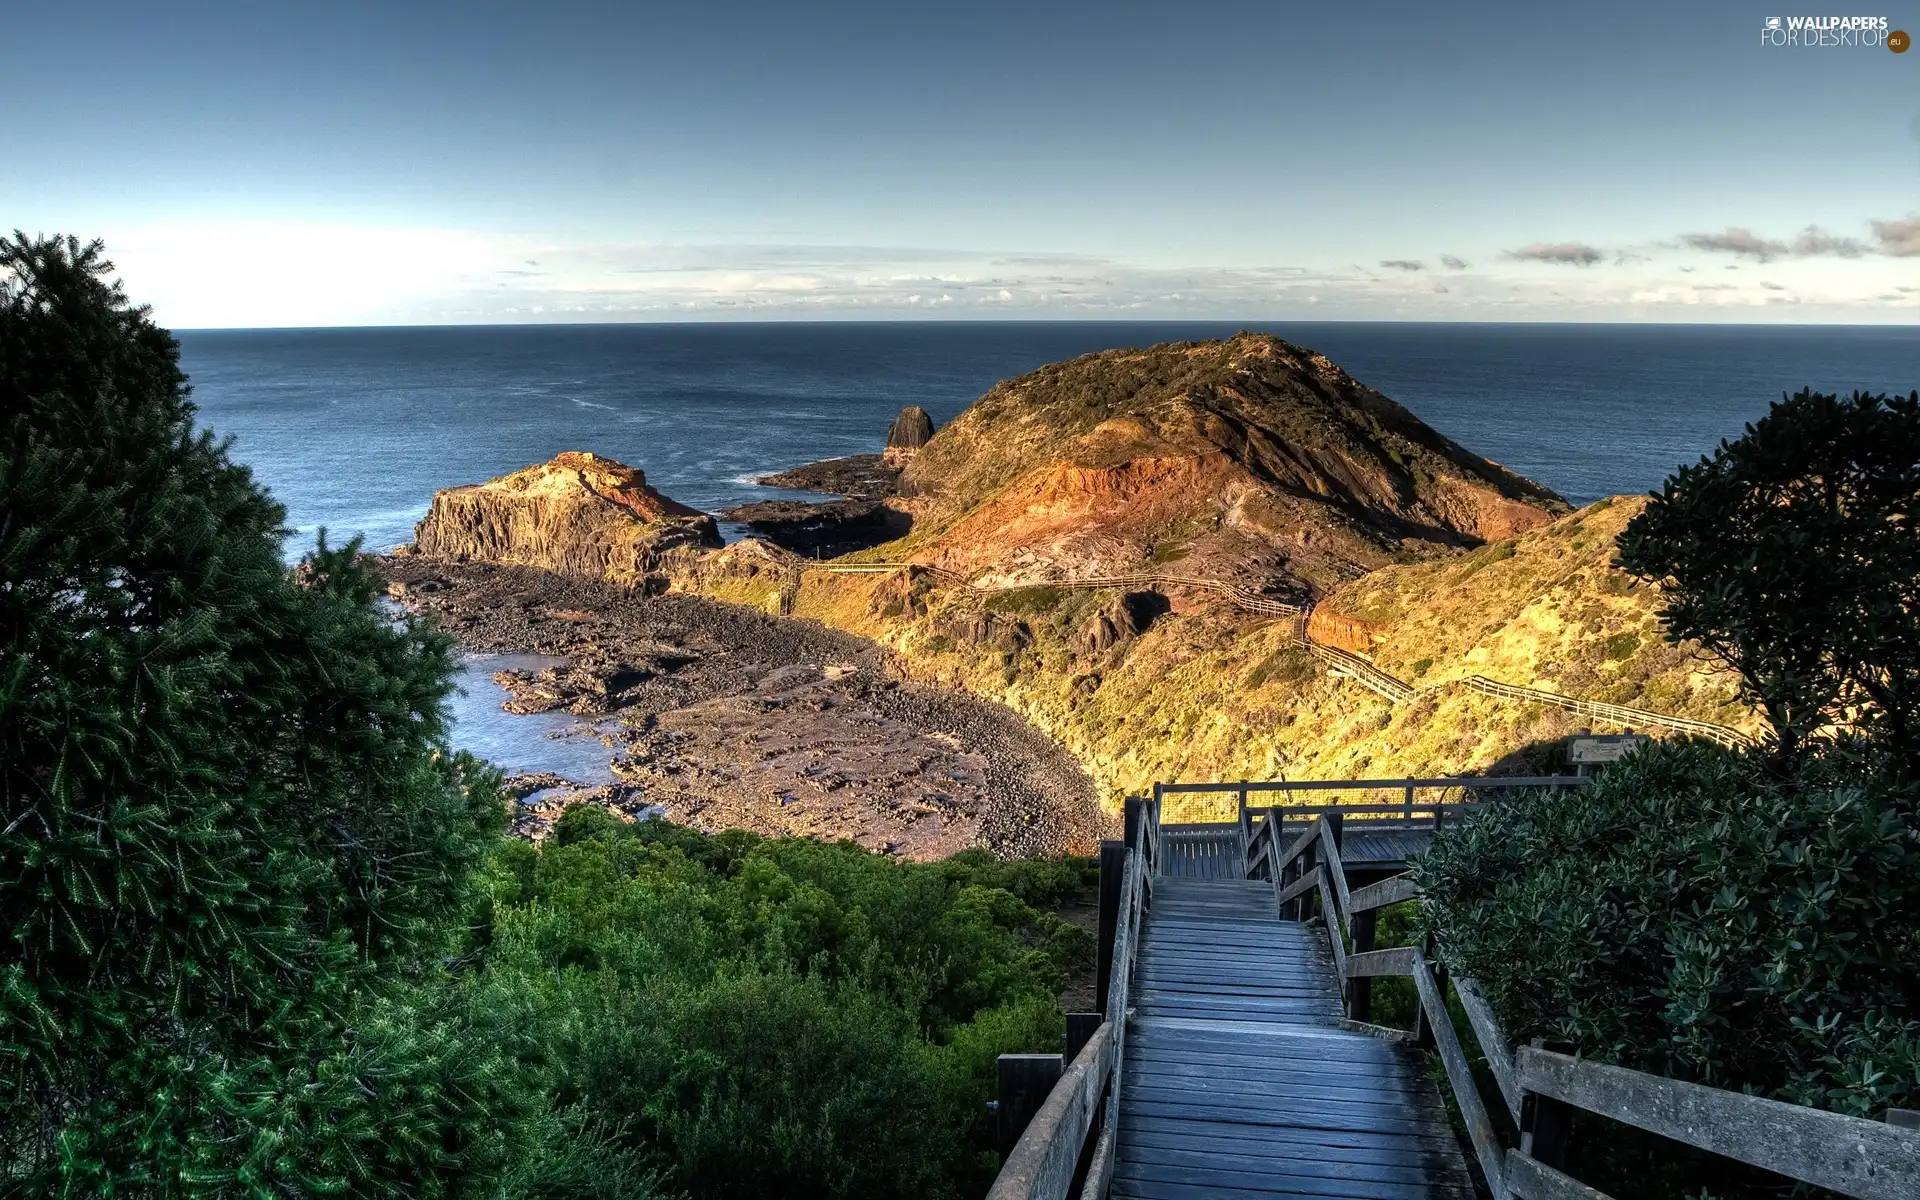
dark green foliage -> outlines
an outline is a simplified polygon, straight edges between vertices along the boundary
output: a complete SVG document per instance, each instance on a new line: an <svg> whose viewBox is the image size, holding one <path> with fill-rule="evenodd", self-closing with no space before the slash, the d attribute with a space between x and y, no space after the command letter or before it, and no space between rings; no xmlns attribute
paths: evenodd
<svg viewBox="0 0 1920 1200"><path fill-rule="evenodd" d="M1613 662L1621 662L1630 658L1639 647L1640 640L1637 634L1630 632L1623 632L1609 637L1604 644L1607 660Z"/></svg>
<svg viewBox="0 0 1920 1200"><path fill-rule="evenodd" d="M1920 854L1914 785L1892 782L1836 755L1811 760L1797 782L1782 781L1756 758L1699 742L1651 745L1608 770L1590 788L1517 797L1486 808L1432 847L1416 868L1429 898L1425 919L1449 968L1480 981L1518 1041L1537 1036L1573 1043L1588 1056L1661 1074L1862 1115L1920 1105Z"/></svg>
<svg viewBox="0 0 1920 1200"><path fill-rule="evenodd" d="M442 703L452 666L446 639L384 619L353 550L316 549L293 578L281 562L282 510L208 434L197 431L174 341L109 283L98 245L20 237L0 240L0 922L0 1167L8 1194L446 1194L498 1172L516 1150L515 1120L526 1102L507 1029L481 1039L437 967L475 866L495 842L503 805L493 774L445 750Z"/></svg>
<svg viewBox="0 0 1920 1200"><path fill-rule="evenodd" d="M1763 709L1779 737L1782 758L1792 761L1804 741L1824 725L1851 726L1884 745L1910 774L1920 765L1920 534L1920 394L1888 397L1856 393L1848 399L1804 390L1773 405L1767 416L1698 464L1681 469L1619 538L1621 567L1663 584L1669 638L1698 641L1738 671L1749 699Z"/></svg>
<svg viewBox="0 0 1920 1200"><path fill-rule="evenodd" d="M989 594L984 606L990 611L1012 613L1031 616L1045 614L1059 607L1067 596L1063 589L1048 585L1036 585Z"/></svg>
<svg viewBox="0 0 1920 1200"><path fill-rule="evenodd" d="M949 1196L980 1193L994 1170L985 1109L998 1052L1056 1049L1064 1032L1053 992L1063 966L1089 951L1087 935L1033 909L1085 888L1091 867L1081 862L1007 864L975 852L934 864L901 863L842 844L703 834L655 820L627 826L597 810L577 807L564 814L544 848L510 843L494 857L487 976L491 986L538 997L561 1104L590 1110L663 1173L665 1185L701 1197Z"/></svg>

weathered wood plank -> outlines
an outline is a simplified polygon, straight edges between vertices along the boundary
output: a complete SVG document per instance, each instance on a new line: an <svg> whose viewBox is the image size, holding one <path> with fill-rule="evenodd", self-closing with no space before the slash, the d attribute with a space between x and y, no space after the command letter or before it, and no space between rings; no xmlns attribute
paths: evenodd
<svg viewBox="0 0 1920 1200"><path fill-rule="evenodd" d="M1312 825L1296 837L1281 850L1280 858L1282 866L1289 865L1296 859L1320 836L1318 826Z"/></svg>
<svg viewBox="0 0 1920 1200"><path fill-rule="evenodd" d="M1517 1127L1520 1117L1520 1092L1515 1076L1511 1046L1497 1016L1475 982L1471 979L1455 978L1453 985L1478 1042L1490 1066L1510 1114Z"/></svg>
<svg viewBox="0 0 1920 1200"><path fill-rule="evenodd" d="M1529 1157L1515 1149L1507 1152L1504 1169L1509 1194L1519 1200L1613 1200L1609 1196Z"/></svg>
<svg viewBox="0 0 1920 1200"><path fill-rule="evenodd" d="M1116 1179L1171 1183L1187 1186L1270 1194L1281 1190L1326 1197L1352 1197L1361 1200L1430 1200L1424 1182L1402 1182L1341 1178L1313 1169L1321 1164L1302 1162L1279 1171L1263 1172L1178 1165L1156 1165L1122 1162L1116 1168Z"/></svg>
<svg viewBox="0 0 1920 1200"><path fill-rule="evenodd" d="M1282 906L1318 887L1320 880L1320 867L1315 867L1280 891L1275 901Z"/></svg>
<svg viewBox="0 0 1920 1200"><path fill-rule="evenodd" d="M1337 927L1343 929L1351 912L1351 900L1345 876L1338 836L1332 822L1324 815L1316 820L1315 826L1322 839L1321 851L1324 874L1331 879L1333 890L1339 901ZM1328 914L1331 920L1334 909L1328 905Z"/></svg>
<svg viewBox="0 0 1920 1200"><path fill-rule="evenodd" d="M1329 873L1336 881L1342 877L1336 857L1330 868L1323 868L1319 874L1323 923L1327 933L1334 961L1336 979L1340 981L1343 994L1347 975L1347 952L1344 932L1336 903L1327 886L1327 880Z"/></svg>
<svg viewBox="0 0 1920 1200"><path fill-rule="evenodd" d="M1412 975L1419 952L1415 947L1397 947L1353 954L1346 961L1345 972L1348 977L1395 977Z"/></svg>
<svg viewBox="0 0 1920 1200"><path fill-rule="evenodd" d="M1377 909L1419 897L1420 889L1410 872L1406 872L1352 891L1348 901L1350 915Z"/></svg>
<svg viewBox="0 0 1920 1200"><path fill-rule="evenodd" d="M1639 1128L1860 1200L1911 1200L1920 1194L1920 1133L1872 1121L1585 1061L1532 1047L1523 1047L1516 1053L1516 1077L1521 1090L1539 1093Z"/></svg>
<svg viewBox="0 0 1920 1200"><path fill-rule="evenodd" d="M1109 1124L1102 1129L1094 1150L1080 1200L1106 1200L1111 1185L1116 1159L1115 1153L1117 1141L1115 1125Z"/></svg>
<svg viewBox="0 0 1920 1200"><path fill-rule="evenodd" d="M1495 1200L1504 1200L1507 1194L1502 1178L1502 1149L1496 1132L1480 1098L1464 1051L1458 1039L1440 987L1423 955L1416 950L1412 974L1421 1005L1426 1011L1434 1041L1463 1120Z"/></svg>

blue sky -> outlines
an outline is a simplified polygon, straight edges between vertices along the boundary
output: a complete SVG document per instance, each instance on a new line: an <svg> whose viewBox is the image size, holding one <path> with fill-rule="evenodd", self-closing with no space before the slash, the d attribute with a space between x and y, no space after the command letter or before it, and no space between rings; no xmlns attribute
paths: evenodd
<svg viewBox="0 0 1920 1200"><path fill-rule="evenodd" d="M0 224L105 236L133 291L178 327L577 320L1115 317L1913 322L1920 314L1920 55L1870 47L1764 47L1759 32L1776 8L1714 3L1591 6L1235 3L867 4L81 3L9 12L9 83L0 102ZM1920 32L1920 8L1861 11Z"/></svg>

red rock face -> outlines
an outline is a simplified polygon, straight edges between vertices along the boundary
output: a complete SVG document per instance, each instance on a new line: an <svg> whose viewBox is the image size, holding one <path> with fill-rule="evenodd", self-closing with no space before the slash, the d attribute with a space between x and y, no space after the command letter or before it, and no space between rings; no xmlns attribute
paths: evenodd
<svg viewBox="0 0 1920 1200"><path fill-rule="evenodd" d="M905 468L900 491L918 527L933 527L915 557L975 576L1013 583L1158 568L1325 593L1345 581L1409 554L1477 546L1546 523L1568 508L1554 493L1454 444L1393 401L1363 386L1324 357L1265 335L1241 335L1221 342L1181 343L1085 356L1000 384L929 441Z"/></svg>
<svg viewBox="0 0 1920 1200"><path fill-rule="evenodd" d="M588 452L565 452L548 461L483 484L444 489L435 495L427 517L416 527L415 550L425 557L537 567L631 586L657 567L661 553L674 548L719 546L720 542L714 520L651 489L641 471Z"/></svg>

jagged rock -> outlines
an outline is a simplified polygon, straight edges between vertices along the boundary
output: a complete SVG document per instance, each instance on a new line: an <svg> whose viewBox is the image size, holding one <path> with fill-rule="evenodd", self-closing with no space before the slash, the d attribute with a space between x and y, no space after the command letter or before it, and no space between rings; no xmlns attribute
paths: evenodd
<svg viewBox="0 0 1920 1200"><path fill-rule="evenodd" d="M1011 654L1025 649L1032 641L1032 631L1024 620L989 611L971 610L940 615L933 624L935 632L957 640Z"/></svg>
<svg viewBox="0 0 1920 1200"><path fill-rule="evenodd" d="M911 566L886 576L869 597L869 610L874 616L891 617L920 617L928 611L930 596L937 582L935 576L923 567Z"/></svg>
<svg viewBox="0 0 1920 1200"><path fill-rule="evenodd" d="M511 696L501 707L507 712L524 715L564 708L577 715L598 716L614 711L625 703L623 693L655 675L655 668L625 663L610 663L602 665L570 665L537 671L505 670L494 672L493 679Z"/></svg>
<svg viewBox="0 0 1920 1200"><path fill-rule="evenodd" d="M900 467L912 460L933 437L935 430L930 416L919 406L907 406L901 410L890 425L883 459L888 466Z"/></svg>
<svg viewBox="0 0 1920 1200"><path fill-rule="evenodd" d="M579 784L556 773L543 771L515 774L508 777L504 783L505 789L512 798L520 800L539 792L557 788L578 788Z"/></svg>
<svg viewBox="0 0 1920 1200"><path fill-rule="evenodd" d="M755 482L765 486L842 495L851 499L882 500L895 494L899 473L898 465L888 463L883 454L862 454L814 462L756 478Z"/></svg>
<svg viewBox="0 0 1920 1200"><path fill-rule="evenodd" d="M1102 653L1147 631L1155 619L1171 610L1166 597L1155 591L1142 591L1115 596L1094 613L1081 632L1080 647L1084 653Z"/></svg>
<svg viewBox="0 0 1920 1200"><path fill-rule="evenodd" d="M636 587L670 549L718 547L721 543L713 518L671 500L646 484L643 472L587 452L565 452L546 462L482 484L444 489L436 493L427 516L416 526L415 546L418 554L432 558L532 566Z"/></svg>

